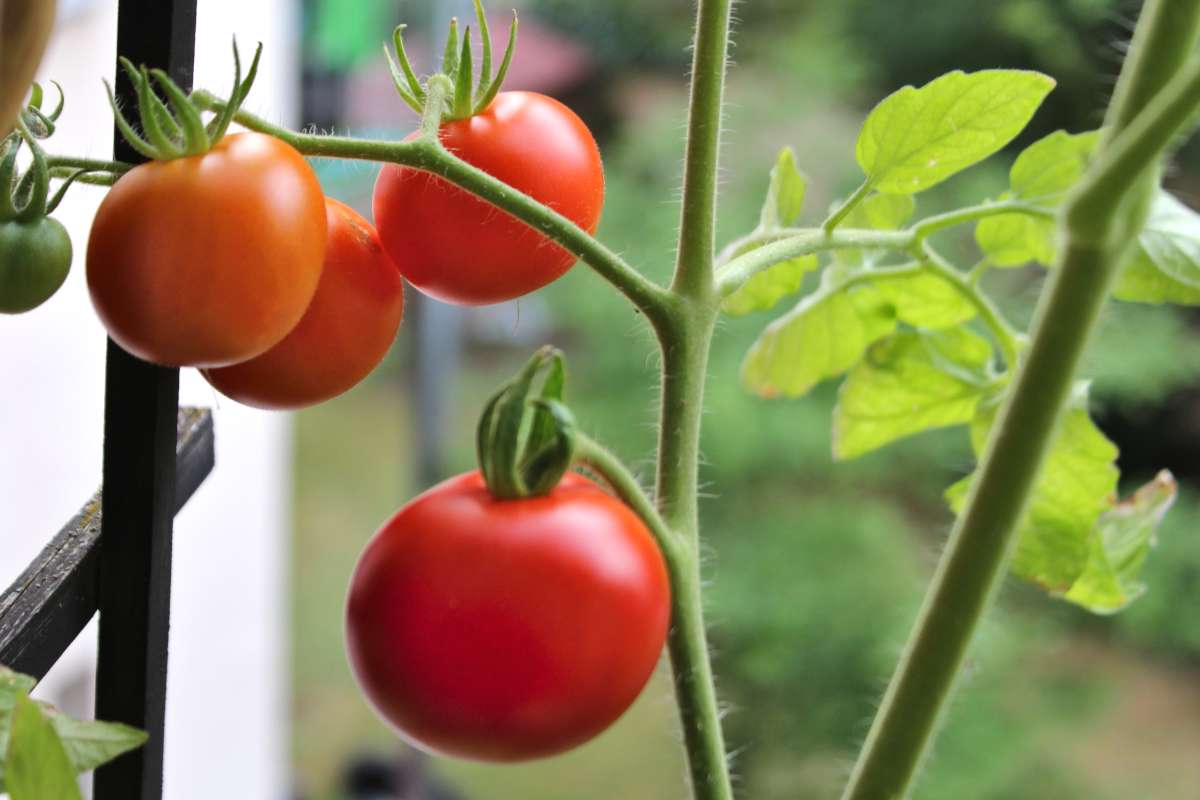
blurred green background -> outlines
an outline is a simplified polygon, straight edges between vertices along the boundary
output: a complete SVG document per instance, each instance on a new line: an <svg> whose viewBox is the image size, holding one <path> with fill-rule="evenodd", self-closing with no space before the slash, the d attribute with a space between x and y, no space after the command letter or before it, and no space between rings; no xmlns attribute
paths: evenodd
<svg viewBox="0 0 1200 800"><path fill-rule="evenodd" d="M763 401L744 394L737 381L740 358L771 314L724 322L713 352L703 447L705 565L712 644L740 796L753 799L836 798L911 623L952 520L940 492L972 466L965 430L926 434L850 463L831 463L829 429L836 384L797 401ZM1088 359L1096 417L1121 447L1127 489L1168 465L1183 482L1146 569L1148 593L1117 618L1095 618L1011 580L972 652L968 673L915 796L922 800L1195 799L1200 793L1200 493L1194 483L1200 463L1200 349L1195 314L1173 309L1113 304ZM1028 67L1051 73L1060 83L1018 146L1055 128L1081 131L1097 126L1135 9L1106 0L1017 0L988 4L943 0L844 1L748 0L740 4L723 153L720 232L725 241L752 227L777 148L791 144L811 179L805 220L818 223L831 202L859 182L852 154L858 126L872 103L904 83L922 83L953 68ZM392 358L364 386L296 417L294 589L294 758L298 795L309 800L348 799L346 771L364 756L410 759L356 692L341 649L341 604L352 565L366 539L394 509L421 489L414 463L410 325L405 325ZM600 237L658 279L669 274L678 207L690 2L530 0L521 14L588 55L587 75L559 91L603 134L608 193ZM544 339L567 351L570 400L583 426L649 476L654 440L656 357L646 325L583 266L535 297L466 320L465 349L454 380L446 468L470 468L475 417L485 396ZM471 800L671 800L685 798L679 734L664 664L635 709L598 740L565 757L523 766L496 767L437 760L424 767ZM920 197L918 214L975 201L1002 191L1014 149ZM1014 318L1027 319L1043 275L1029 268L987 278ZM325 166L328 183L361 206L370 195L371 173ZM387 23L430 20L428 3L385 5ZM364 56L339 77L348 85L377 79L379 62ZM1185 201L1195 181L1185 149L1170 180ZM970 265L970 231L962 230L962 265ZM409 124L397 111L396 135Z"/></svg>

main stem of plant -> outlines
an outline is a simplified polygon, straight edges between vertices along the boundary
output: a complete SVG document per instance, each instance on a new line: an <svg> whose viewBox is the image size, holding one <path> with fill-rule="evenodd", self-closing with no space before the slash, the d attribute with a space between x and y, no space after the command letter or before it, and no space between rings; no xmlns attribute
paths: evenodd
<svg viewBox="0 0 1200 800"><path fill-rule="evenodd" d="M1065 209L1061 256L1036 314L1029 349L1018 369L1011 392L981 463L974 487L939 565L915 627L855 767L842 800L890 800L906 797L950 698L976 628L992 601L1014 547L1016 530L1068 399L1079 359L1089 339L1121 260L1143 223L1159 174L1151 167L1127 186L1122 204L1112 203L1106 219L1072 219L1073 207L1088 208L1088 179ZM1190 55L1200 31L1200 0L1148 0L1106 120L1106 132L1092 169L1104 164L1108 146L1148 104Z"/></svg>
<svg viewBox="0 0 1200 800"><path fill-rule="evenodd" d="M673 595L673 616L668 645L695 800L729 800L733 797L705 631L701 591L698 498L699 445L707 362L719 307L714 267L717 172L730 17L730 0L700 0L698 5L692 71L681 218L675 270L664 314L652 321L662 350L662 386L657 468L656 500L667 525L682 538L681 553L669 563Z"/></svg>

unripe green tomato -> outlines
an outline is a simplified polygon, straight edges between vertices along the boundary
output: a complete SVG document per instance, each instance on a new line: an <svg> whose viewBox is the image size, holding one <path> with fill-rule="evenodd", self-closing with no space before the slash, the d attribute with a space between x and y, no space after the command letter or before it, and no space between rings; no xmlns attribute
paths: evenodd
<svg viewBox="0 0 1200 800"><path fill-rule="evenodd" d="M0 222L0 313L21 313L35 308L51 297L65 281L72 259L72 245L65 227L57 220L47 217L42 217L30 222L11 220Z"/></svg>

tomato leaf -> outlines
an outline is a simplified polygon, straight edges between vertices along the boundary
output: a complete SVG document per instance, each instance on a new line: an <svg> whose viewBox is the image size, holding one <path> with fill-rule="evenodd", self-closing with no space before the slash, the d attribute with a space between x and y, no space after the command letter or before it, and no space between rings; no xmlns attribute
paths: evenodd
<svg viewBox="0 0 1200 800"><path fill-rule="evenodd" d="M769 325L750 349L743 363L741 380L749 390L766 397L803 395L819 382L840 374L854 365L872 342L890 333L896 325L894 309L878 291L870 286L845 287L838 284L834 271L826 270L823 288L805 298L792 310Z"/></svg>
<svg viewBox="0 0 1200 800"><path fill-rule="evenodd" d="M871 185L880 192L909 195L934 186L955 173L997 152L1023 129L1055 83L1050 77L1036 72L1017 70L985 70L972 73L956 71L943 75L920 88L904 87L881 101L870 113L858 138L856 156Z"/></svg>
<svg viewBox="0 0 1200 800"><path fill-rule="evenodd" d="M1010 171L1010 190L1004 197L1027 201L1050 209L1061 203L1067 193L1082 177L1100 135L1096 130L1072 135L1060 129L1031 144L1017 157ZM1029 262L1037 262L1047 266L1052 265L1055 249L1054 242L1055 226L1053 221L1024 214L1014 213L985 218L977 224L975 232L976 242L993 264L1000 267L1019 266Z"/></svg>
<svg viewBox="0 0 1200 800"><path fill-rule="evenodd" d="M1079 404L1067 412L1036 482L1030 504L1019 526L1017 549L1011 568L1018 576L1038 584L1057 595L1067 592L1083 572L1089 560L1092 533L1101 514L1113 505L1119 475L1115 463L1117 449L1093 423L1083 405ZM998 410L998 402L980 403L971 427L972 444L977 455L982 452ZM948 488L946 495L955 511L961 512L975 472Z"/></svg>
<svg viewBox="0 0 1200 800"><path fill-rule="evenodd" d="M74 774L89 771L126 752L142 745L148 737L144 732L122 724L70 718L51 706L34 700L44 718L50 722L65 752ZM0 666L0 754L6 754L13 722L13 711L21 697L25 697L35 684L34 678ZM0 760L0 792L5 791L6 768Z"/></svg>
<svg viewBox="0 0 1200 800"><path fill-rule="evenodd" d="M797 168L794 151L789 147L785 147L780 152L770 174L770 180L768 192L760 214L760 230L768 230L793 225L802 210L808 178Z"/></svg>
<svg viewBox="0 0 1200 800"><path fill-rule="evenodd" d="M1060 129L1031 144L1017 157L1010 171L1010 186L1013 194L1023 199L1043 205L1057 205L1084 174L1099 137L1099 131L1090 131L1072 135Z"/></svg>
<svg viewBox="0 0 1200 800"><path fill-rule="evenodd" d="M1120 300L1151 303L1174 303L1200 306L1200 215L1161 189L1155 198L1148 221L1138 238L1137 247L1119 274L1112 295Z"/></svg>
<svg viewBox="0 0 1200 800"><path fill-rule="evenodd" d="M865 454L898 439L935 428L970 422L990 380L989 368L993 349L988 341L963 326L935 333L912 331L899 332L872 345L864 358L849 374L842 386L834 413L833 451L836 459L849 459Z"/></svg>
<svg viewBox="0 0 1200 800"><path fill-rule="evenodd" d="M874 284L880 292L893 306L898 320L913 326L930 330L949 328L973 318L977 313L975 307L952 285L943 278L927 270L910 275L900 275L878 280Z"/></svg>
<svg viewBox="0 0 1200 800"><path fill-rule="evenodd" d="M768 310L785 297L800 291L806 273L816 270L819 266L817 255L808 255L776 264L754 275L723 302L723 310L730 315L738 316L757 311Z"/></svg>
<svg viewBox="0 0 1200 800"><path fill-rule="evenodd" d="M992 264L998 267L1013 267L1035 262L1050 266L1054 257L1054 225L1052 221L1017 213L1010 213L988 217L979 221L975 229L975 240L980 249L988 258Z"/></svg>
<svg viewBox="0 0 1200 800"><path fill-rule="evenodd" d="M78 720L67 716L51 708L43 708L44 712L54 726L75 772L87 772L125 753L143 745L148 737L144 731L119 723L90 720Z"/></svg>
<svg viewBox="0 0 1200 800"><path fill-rule="evenodd" d="M5 759L5 777L7 790L13 800L80 800L81 796L72 766L54 726L38 704L22 693L18 696L11 718L11 732Z"/></svg>
<svg viewBox="0 0 1200 800"><path fill-rule="evenodd" d="M1068 600L1095 613L1110 614L1122 610L1143 593L1146 587L1137 579L1147 555L1153 546L1157 527L1175 500L1176 484L1172 474L1164 470L1149 483L1140 488L1129 498L1102 514L1092 533L1087 564L1083 572L1064 596Z"/></svg>

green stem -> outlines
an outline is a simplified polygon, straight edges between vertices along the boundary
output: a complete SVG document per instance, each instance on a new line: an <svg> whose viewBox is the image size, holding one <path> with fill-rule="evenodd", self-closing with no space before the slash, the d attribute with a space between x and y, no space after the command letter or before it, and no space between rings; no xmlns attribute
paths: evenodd
<svg viewBox="0 0 1200 800"><path fill-rule="evenodd" d="M1070 393L1076 368L1101 310L1113 278L1137 228L1137 220L1123 224L1124 241L1101 236L1102 244L1081 240L1068 230L1057 264L1036 313L1030 345L979 466L978 475L937 570L914 629L843 796L844 800L905 798L947 706L972 638L1000 583L1015 542L1015 533ZM1200 0L1150 0L1146 6L1109 115L1108 141L1119 135L1190 54L1200 31ZM1122 214L1141 215L1155 186L1154 173L1146 170L1144 178L1128 188ZM1103 162L1107 145L1103 141L1096 163ZM1096 221L1103 232L1114 220Z"/></svg>
<svg viewBox="0 0 1200 800"><path fill-rule="evenodd" d="M872 187L869 180L863 182L822 224L821 229L826 234L832 234L836 228L867 195Z"/></svg>
<svg viewBox="0 0 1200 800"><path fill-rule="evenodd" d="M505 211L541 232L575 255L630 299L652 322L663 318L668 304L668 294L664 289L648 279L572 221L521 192L453 155L438 144L423 140L396 142L298 133L273 124L240 109L233 117L238 123L250 129L272 135L288 143L305 155L399 164L428 171L441 177ZM207 92L197 91L191 96L198 106L211 110L223 108L225 102Z"/></svg>
<svg viewBox="0 0 1200 800"><path fill-rule="evenodd" d="M696 800L732 800L732 790L703 620L699 552L698 485L699 446L707 361L719 309L713 269L718 166L722 107L729 34L731 0L699 0L693 54L681 217L676 264L667 312L653 322L662 352L661 403L657 465L656 500L667 525L685 541L684 554L672 567L673 621L668 640L676 695L686 747L693 795Z"/></svg>
<svg viewBox="0 0 1200 800"><path fill-rule="evenodd" d="M131 169L134 165L118 161L109 161L47 154L46 160L49 167L52 171L56 168L65 168L71 172L81 169L98 172L106 172L118 177Z"/></svg>
<svg viewBox="0 0 1200 800"><path fill-rule="evenodd" d="M715 244L715 222L721 118L730 21L730 0L701 0L698 5L693 57L687 135L685 154L681 220L677 262L671 289L677 293L699 297L710 297L713 291L712 267Z"/></svg>
<svg viewBox="0 0 1200 800"><path fill-rule="evenodd" d="M846 229L827 234L821 229L789 230L781 231L778 239L764 239L767 243L731 260L717 271L718 293L722 298L730 295L756 274L778 263L813 253L845 249L876 249L908 251L916 240L910 231L884 231L861 229Z"/></svg>
<svg viewBox="0 0 1200 800"><path fill-rule="evenodd" d="M435 75L430 78L426 85L427 92L421 117L420 130L421 139L434 143L439 143L438 134L442 118L446 111L447 98L453 93L454 87L449 78L443 75Z"/></svg>
<svg viewBox="0 0 1200 800"><path fill-rule="evenodd" d="M686 553L681 551L684 542L667 524L637 479L613 453L582 432L575 431L575 460L600 476L614 491L645 523L656 541L668 565L686 557Z"/></svg>
<svg viewBox="0 0 1200 800"><path fill-rule="evenodd" d="M682 540L681 551L684 555L671 565L673 623L668 639L676 696L688 758L693 794L695 800L732 800L732 791L706 639L702 605L699 554L698 486L699 443L703 396L709 348L718 312L715 303L696 303L682 300L667 323L657 328L662 354L662 402L659 434L656 497L666 523Z"/></svg>
<svg viewBox="0 0 1200 800"><path fill-rule="evenodd" d="M931 247L927 242L922 242L918 249L917 255L923 262L927 270L937 275L953 286L962 297L972 304L982 321L997 341L1005 361L1009 368L1015 367L1018 361L1020 334L1003 316L997 307L979 288L970 274L964 275Z"/></svg>
<svg viewBox="0 0 1200 800"><path fill-rule="evenodd" d="M1020 201L1001 201L973 206L926 218L901 231L885 231L873 229L844 229L827 234L824 229L802 228L786 228L756 232L736 240L724 248L718 260L717 278L719 295L728 296L755 274L782 261L813 253L851 248L909 250L933 234L951 227L1002 214L1017 213L1044 219L1054 219L1055 211ZM779 245L770 249L763 245Z"/></svg>
<svg viewBox="0 0 1200 800"><path fill-rule="evenodd" d="M910 228L917 240L920 241L939 231L1001 214L1017 213L1046 220L1055 220L1056 210L1021 201L1010 200L976 205L929 217L919 221Z"/></svg>
<svg viewBox="0 0 1200 800"><path fill-rule="evenodd" d="M1193 59L1147 106L1143 112L1134 117L1127 128L1118 135L1078 188L1066 222L1076 237L1097 241L1104 232L1096 229L1095 220L1111 219L1120 203L1124 188L1137 181L1142 174L1155 163L1155 155L1166 149L1180 130L1193 119L1200 104L1200 59Z"/></svg>

